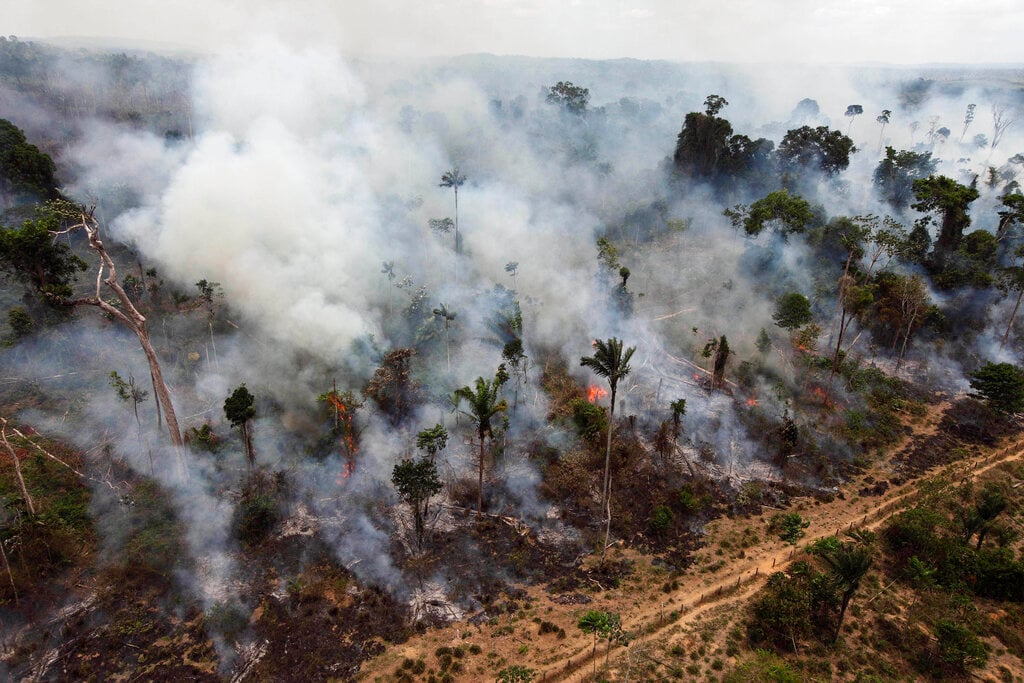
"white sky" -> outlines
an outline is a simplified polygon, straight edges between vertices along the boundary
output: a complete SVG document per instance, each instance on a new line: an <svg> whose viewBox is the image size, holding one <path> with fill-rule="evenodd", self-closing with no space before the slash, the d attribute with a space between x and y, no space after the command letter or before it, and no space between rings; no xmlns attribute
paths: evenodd
<svg viewBox="0 0 1024 683"><path fill-rule="evenodd" d="M975 63L1024 63L1024 0L641 0L630 2L623 0L0 0L0 32L25 38L88 37L161 43L208 51L260 33L275 32L294 42L330 42L355 55L426 56L487 52L492 54L555 57L665 59L675 61L834 63L882 62L899 63L952 62Z"/></svg>

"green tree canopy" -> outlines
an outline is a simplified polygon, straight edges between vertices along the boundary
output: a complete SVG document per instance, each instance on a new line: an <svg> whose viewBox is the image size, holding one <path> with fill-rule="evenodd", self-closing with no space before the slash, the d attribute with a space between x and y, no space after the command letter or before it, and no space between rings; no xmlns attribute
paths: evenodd
<svg viewBox="0 0 1024 683"><path fill-rule="evenodd" d="M243 438L243 442L250 465L254 464L255 457L249 425L250 420L255 417L256 411L254 397L243 383L231 393L225 401L223 407L225 415L233 427L239 428Z"/></svg>
<svg viewBox="0 0 1024 683"><path fill-rule="evenodd" d="M435 464L430 460L424 458L419 460L405 459L394 466L391 480L402 500L413 509L415 531L418 543L422 543L426 510L430 497L437 494L443 487L438 475Z"/></svg>
<svg viewBox="0 0 1024 683"><path fill-rule="evenodd" d="M678 136L673 160L677 170L693 176L707 178L713 176L718 171L718 163L727 155L729 138L734 133L731 124L725 119L709 114L692 111L685 116L684 125Z"/></svg>
<svg viewBox="0 0 1024 683"><path fill-rule="evenodd" d="M578 115L584 114L590 97L589 89L575 85L568 81L559 81L556 85L549 87L546 99L548 103L561 106L566 111Z"/></svg>
<svg viewBox="0 0 1024 683"><path fill-rule="evenodd" d="M433 461L437 453L446 447L448 439L448 432L442 423L437 423L434 427L425 429L418 433L416 442L417 448L426 452Z"/></svg>
<svg viewBox="0 0 1024 683"><path fill-rule="evenodd" d="M1019 413L1024 409L1024 373L1015 365L1008 363L987 363L978 370L970 375L969 381L975 396L982 399L997 412L1005 414Z"/></svg>
<svg viewBox="0 0 1024 683"><path fill-rule="evenodd" d="M783 189L771 193L756 201L748 207L739 205L733 209L727 209L723 212L731 221L734 227L738 228L742 226L748 236L757 236L768 226L774 227L783 235L803 232L810 223L815 219L815 215L809 203L798 195L791 195L787 190Z"/></svg>
<svg viewBox="0 0 1024 683"><path fill-rule="evenodd" d="M918 212L939 214L940 220L940 227L934 250L937 260L941 263L960 246L964 231L972 223L967 211L970 203L979 197L977 188L965 186L947 177L933 175L926 178L921 178L913 181L912 186L916 202L910 206Z"/></svg>
<svg viewBox="0 0 1024 683"><path fill-rule="evenodd" d="M1000 218L997 229L996 234L999 238L1004 237L1008 230L1017 225L1024 224L1024 195L1018 190L1015 192L1004 194L1001 198L1002 209L997 212Z"/></svg>
<svg viewBox="0 0 1024 683"><path fill-rule="evenodd" d="M683 128L679 134L673 158L676 171L689 176L711 180L730 178L750 177L756 181L755 173L769 168L773 163L774 143L764 138L752 139L746 135L734 134L730 122L717 115L729 102L722 97L712 94L705 99L705 112L692 112L686 115Z"/></svg>
<svg viewBox="0 0 1024 683"><path fill-rule="evenodd" d="M754 602L747 628L748 637L755 644L770 644L780 649L792 649L795 653L798 641L816 636L820 638L832 629L830 618L838 603L834 584L827 575L816 570L804 560L793 564L787 573L778 572L769 576L767 584Z"/></svg>
<svg viewBox="0 0 1024 683"><path fill-rule="evenodd" d="M838 173L848 168L850 155L857 151L852 140L839 131L832 131L826 126L819 126L812 129L809 125L787 131L779 146L778 155L784 171L801 172L811 169L816 169L830 176Z"/></svg>
<svg viewBox="0 0 1024 683"><path fill-rule="evenodd" d="M913 196L913 181L933 175L938 165L938 160L933 160L931 152L898 151L890 146L886 146L886 156L880 161L873 174L873 183L878 197L897 209L905 209Z"/></svg>
<svg viewBox="0 0 1024 683"><path fill-rule="evenodd" d="M27 284L36 292L52 300L59 300L71 296L71 286L79 273L87 269L87 264L73 252L67 243L55 241L53 233L60 229L60 218L51 213L43 213L35 220L25 221L20 228L0 228L0 268L16 279Z"/></svg>
<svg viewBox="0 0 1024 683"><path fill-rule="evenodd" d="M805 296L797 292L790 292L781 296L776 305L775 311L772 317L776 325L784 329L794 330L812 321L810 302Z"/></svg>
<svg viewBox="0 0 1024 683"><path fill-rule="evenodd" d="M850 117L850 126L847 130L847 134L849 134L851 128L853 128L853 120L864 113L864 108L859 104L850 104L846 109L846 114L842 115Z"/></svg>
<svg viewBox="0 0 1024 683"><path fill-rule="evenodd" d="M22 130L6 119L0 119L0 190L19 195L26 195L38 199L54 199L58 197L54 163L50 157L28 142Z"/></svg>
<svg viewBox="0 0 1024 683"><path fill-rule="evenodd" d="M715 116L726 106L730 103L722 96L715 94L709 94L704 101L705 111L708 116Z"/></svg>
<svg viewBox="0 0 1024 683"><path fill-rule="evenodd" d="M243 383L231 393L225 401L224 406L224 412L226 417L234 427L239 427L246 422L255 416L255 398Z"/></svg>

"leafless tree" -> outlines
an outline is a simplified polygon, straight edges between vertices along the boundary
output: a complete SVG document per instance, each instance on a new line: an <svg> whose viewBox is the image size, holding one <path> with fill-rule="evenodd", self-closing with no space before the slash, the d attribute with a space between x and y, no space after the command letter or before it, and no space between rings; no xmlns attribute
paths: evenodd
<svg viewBox="0 0 1024 683"><path fill-rule="evenodd" d="M25 483L20 465L20 460L16 452L11 445L7 436L7 420L0 417L0 438L12 460L25 503L30 515L36 515L35 506Z"/></svg>
<svg viewBox="0 0 1024 683"><path fill-rule="evenodd" d="M1001 140L1006 130L1014 123L1014 119L1010 118L1007 113L1007 108L1005 104L992 104L993 126L993 136L990 144L992 149L995 149Z"/></svg>
<svg viewBox="0 0 1024 683"><path fill-rule="evenodd" d="M107 252L100 237L100 225L95 216L95 207L78 206L61 200L50 205L66 220L65 226L54 234L67 234L78 231L84 232L88 241L89 248L97 254L99 261L96 277L95 293L91 296L67 300L62 303L74 306L94 306L135 333L145 354L151 373L156 398L163 410L170 439L173 446L182 447L183 442L177 418L158 358L151 342L146 318L134 305L118 279L115 263ZM104 285L116 295L116 301L105 300L102 296Z"/></svg>

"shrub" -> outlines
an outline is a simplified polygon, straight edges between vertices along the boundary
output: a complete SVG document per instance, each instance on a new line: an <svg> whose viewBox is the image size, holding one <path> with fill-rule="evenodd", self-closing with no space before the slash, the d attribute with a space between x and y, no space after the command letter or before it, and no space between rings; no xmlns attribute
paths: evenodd
<svg viewBox="0 0 1024 683"><path fill-rule="evenodd" d="M238 538L245 546L255 546L269 534L277 520L277 508L274 499L266 494L252 493L243 497L239 504L235 514L235 526Z"/></svg>
<svg viewBox="0 0 1024 683"><path fill-rule="evenodd" d="M603 430L607 428L607 414L603 408L584 399L574 399L571 403L573 421L580 436L586 439L593 440L598 438Z"/></svg>
<svg viewBox="0 0 1024 683"><path fill-rule="evenodd" d="M936 624L935 633L938 643L940 659L947 666L957 673L965 675L972 669L983 666L988 661L988 646L980 641L975 633L968 628L952 621L942 620Z"/></svg>
<svg viewBox="0 0 1024 683"><path fill-rule="evenodd" d="M673 520L673 514L670 508L663 505L655 507L650 520L650 527L653 533L660 536L666 532L671 528Z"/></svg>
<svg viewBox="0 0 1024 683"><path fill-rule="evenodd" d="M797 541L805 535L805 529L810 526L810 522L805 520L797 513L779 513L773 516L771 520L771 526L772 530L778 533L781 540L791 544L796 545Z"/></svg>
<svg viewBox="0 0 1024 683"><path fill-rule="evenodd" d="M504 668L498 672L497 679L497 683L529 683L534 680L536 673L533 669L519 665L513 665Z"/></svg>

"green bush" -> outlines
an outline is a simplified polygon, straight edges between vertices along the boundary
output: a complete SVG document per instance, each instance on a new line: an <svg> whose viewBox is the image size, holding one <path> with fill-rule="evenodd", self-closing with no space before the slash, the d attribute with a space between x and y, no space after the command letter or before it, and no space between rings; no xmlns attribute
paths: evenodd
<svg viewBox="0 0 1024 683"><path fill-rule="evenodd" d="M536 673L533 669L519 665L513 665L504 668L497 673L497 683L529 683L534 680Z"/></svg>
<svg viewBox="0 0 1024 683"><path fill-rule="evenodd" d="M780 657L770 652L763 650L756 650L753 658L740 663L730 672L723 677L723 683L801 683L804 679L800 674L792 669L787 662Z"/></svg>
<svg viewBox="0 0 1024 683"><path fill-rule="evenodd" d="M655 507L650 520L650 527L653 533L660 536L666 532L671 528L673 520L673 514L671 509L663 505Z"/></svg>
<svg viewBox="0 0 1024 683"><path fill-rule="evenodd" d="M770 522L771 531L777 532L781 540L794 545L806 534L805 529L810 526L810 522L805 520L797 513L779 513L773 516Z"/></svg>
<svg viewBox="0 0 1024 683"><path fill-rule="evenodd" d="M572 411L573 421L576 426L578 434L585 439L596 439L607 426L607 414L603 408L584 399L573 399L570 404Z"/></svg>
<svg viewBox="0 0 1024 683"><path fill-rule="evenodd" d="M958 674L965 675L972 669L982 667L988 661L988 646L979 640L977 634L968 628L950 620L940 620L934 630L938 643L939 657L944 665Z"/></svg>
<svg viewBox="0 0 1024 683"><path fill-rule="evenodd" d="M986 548L975 552L974 574L975 578L974 589L978 595L989 598L1019 602L1024 602L1024 562L1015 559L1012 552L1007 548L993 549Z"/></svg>

